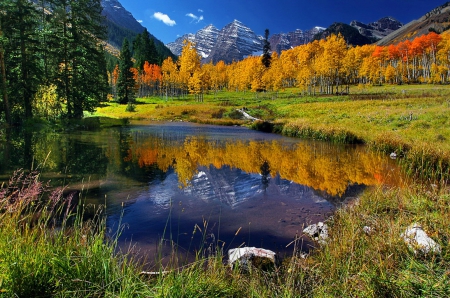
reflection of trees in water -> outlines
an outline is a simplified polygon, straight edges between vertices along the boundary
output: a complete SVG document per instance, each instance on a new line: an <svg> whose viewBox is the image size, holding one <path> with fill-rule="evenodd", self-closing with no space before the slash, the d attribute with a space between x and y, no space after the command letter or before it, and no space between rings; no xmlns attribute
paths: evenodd
<svg viewBox="0 0 450 298"><path fill-rule="evenodd" d="M3 170L12 171L18 168L22 168L28 170L37 168L41 170L79 175L94 174L104 175L106 171L108 160L104 153L102 147L92 142L82 142L77 138L56 133L43 131L32 132L24 129L16 130L7 136L7 141L4 145L6 154L3 155L1 161ZM80 132L77 133L79 137Z"/></svg>
<svg viewBox="0 0 450 298"><path fill-rule="evenodd" d="M261 181L263 188L263 189L265 192L268 186L269 186L270 176L270 166L268 162L266 161L264 161L261 166L260 168L262 179L261 177Z"/></svg>
<svg viewBox="0 0 450 298"><path fill-rule="evenodd" d="M147 154L146 159L147 162L143 163L138 161L134 158L135 154L132 149L135 143L133 139L133 133L130 131L125 131L121 130L119 133L118 142L120 150L120 158L119 156L120 164L120 172L124 175L128 177L132 178L137 181L144 182L148 182L152 181L156 179L160 180L164 180L166 175L164 171L159 168L156 163L156 153L149 149L141 152Z"/></svg>
<svg viewBox="0 0 450 298"><path fill-rule="evenodd" d="M126 129L111 129L92 133L73 132L69 135L50 132L27 133L21 130L12 132L5 136L7 141L2 143L0 166L2 171L12 171L18 168L27 169L45 162L45 170L83 176L95 174L102 176L108 172L118 173L138 181L147 182L154 180L164 180L168 170L173 168L181 186L187 186L197 172L199 166L213 166L217 169L227 166L239 169L247 173L261 174L262 188L266 189L270 179L278 174L281 178L326 192L330 195L343 195L351 184L374 185L382 183L395 184L400 177L398 168L388 159L383 156L371 153L364 149L355 149L348 146L340 146L319 142L300 142L289 146L277 141L236 141L231 138L227 141L211 141L198 137L186 137L168 133L153 136L141 131L134 131Z"/></svg>
<svg viewBox="0 0 450 298"><path fill-rule="evenodd" d="M243 142L231 140L227 142L208 141L204 139L195 137L187 137L183 143L166 141L148 136L142 137L138 142L135 137L130 148L135 162L141 166L156 163L161 170L166 171L172 164L182 186L186 186L197 172L199 166L207 166L212 165L217 168L227 165L233 168L238 168L248 173L261 173L263 187L267 187L267 181L278 173L282 178L320 190L326 191L329 195L343 195L350 184L375 185L382 183L393 184L400 176L398 168L383 156L369 152L363 148L358 149L347 146L340 146L319 142L300 142L294 145L286 146L279 142L273 141L268 142L254 141Z"/></svg>
<svg viewBox="0 0 450 298"><path fill-rule="evenodd" d="M28 130L13 128L6 128L5 131L5 141L2 145L1 152L0 168L2 171L9 170L15 170L18 168L31 169L33 162L32 144L33 140L33 134Z"/></svg>

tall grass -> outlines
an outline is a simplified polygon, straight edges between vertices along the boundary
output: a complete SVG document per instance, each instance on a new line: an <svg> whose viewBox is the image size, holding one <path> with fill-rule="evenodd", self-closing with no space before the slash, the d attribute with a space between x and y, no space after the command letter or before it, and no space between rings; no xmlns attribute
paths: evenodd
<svg viewBox="0 0 450 298"><path fill-rule="evenodd" d="M407 188L377 189L365 193L351 205L338 210L327 222L330 226L328 242L323 245L317 245L308 257L304 258L294 250L292 257L285 259L281 265L270 270L264 270L253 267L248 271L237 268L231 269L225 265L220 254L202 258L180 270L176 270L167 275L158 277L155 285L155 296L160 297L449 297L450 293L450 227L447 222L450 217L450 189L443 184L436 187L418 185ZM439 255L425 255L412 251L405 243L401 236L405 229L414 222L419 223L424 229L443 249ZM372 228L370 233L363 232L364 225Z"/></svg>
<svg viewBox="0 0 450 298"><path fill-rule="evenodd" d="M22 172L16 172L7 185L3 185L0 194L0 290L4 296L19 297L97 297L108 296L133 297L150 295L151 291L138 275L138 265L126 254L119 255L115 253L115 239L107 239L105 220L101 207L90 220L84 218L85 207L80 201L78 206L74 205L75 198L72 194L64 198L62 189L51 191L40 181L37 172L26 175Z"/></svg>
<svg viewBox="0 0 450 298"><path fill-rule="evenodd" d="M332 232L328 244L315 252L313 258L318 265L317 269L325 275L320 278L314 291L316 296L355 297L448 297L450 293L450 253L448 241L450 234L450 227L447 222L450 217L450 198L448 189L425 189L418 187L403 189L378 190L366 193L354 207L338 210L330 223ZM414 222L421 224L426 232L442 247L442 253L438 255L426 255L416 254L407 247L400 236L405 229ZM363 232L363 226L370 226L374 231L368 234Z"/></svg>
<svg viewBox="0 0 450 298"><path fill-rule="evenodd" d="M0 191L0 293L7 297L247 297L448 297L450 293L450 227L447 222L450 217L450 190L445 184L429 186L418 185L407 188L379 189L367 192L351 205L338 210L328 222L330 229L328 242L324 245L318 245L307 258L303 258L294 246L292 257L285 259L281 265L273 267L252 267L242 271L238 266L228 267L219 241L202 246L197 252L195 262L180 264L175 257L169 267L160 268L160 274L142 275L140 266L129 254L117 251L117 238L108 238L102 209L98 209L94 216L86 218L82 201L74 207L74 197L64 197L62 190L51 191L39 179L39 175L35 173L26 175L18 171ZM403 241L400 235L413 221L421 224L425 230L441 247L441 255L423 255L414 253ZM373 232L366 234L363 230L363 226L370 226ZM207 244L204 234L202 243Z"/></svg>

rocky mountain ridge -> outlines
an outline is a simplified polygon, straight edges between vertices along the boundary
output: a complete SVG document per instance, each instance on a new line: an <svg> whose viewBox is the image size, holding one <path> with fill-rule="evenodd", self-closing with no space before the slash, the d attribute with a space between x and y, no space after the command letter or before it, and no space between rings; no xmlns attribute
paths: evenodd
<svg viewBox="0 0 450 298"><path fill-rule="evenodd" d="M216 43L214 45L209 56L205 60L206 63L211 62L216 63L221 60L227 63L232 63L230 62L241 60L247 56L254 54L258 52L262 52L263 44L263 37L256 35L253 31L238 20L234 20L233 22L225 26L218 34Z"/></svg>
<svg viewBox="0 0 450 298"><path fill-rule="evenodd" d="M203 62L207 62L211 61L215 63L221 60L230 63L235 60L242 60L243 58L256 52L262 51L262 43L263 37L257 35L248 27L238 20L233 21L220 30L213 26L212 24L205 27L194 34L187 34L178 38L173 42L166 45L175 55L181 55L184 40L188 40L194 43L197 50L202 58Z"/></svg>
<svg viewBox="0 0 450 298"><path fill-rule="evenodd" d="M325 30L325 28L317 26L309 30L305 30L297 29L293 31L286 33L282 33L274 34L270 36L269 40L271 47L272 52L277 52L279 55L283 50L287 50L300 45L306 44L313 41L315 35Z"/></svg>
<svg viewBox="0 0 450 298"><path fill-rule="evenodd" d="M241 60L247 56L261 53L263 37L257 35L248 27L237 20L235 20L220 30L215 27L211 24L195 33L186 34L178 38L173 42L166 45L176 56L181 55L184 40L188 40L194 44L204 63L211 61L215 63L221 60L227 63L234 61ZM276 52L280 54L283 50L287 50L300 45L306 44L316 39L326 38L328 35L333 34L341 33L351 45L361 45L375 42L404 25L392 17L386 17L371 23L367 24L357 21L350 22L350 25L341 23L335 23L327 28L317 26L309 30L303 30L299 29L289 32L272 34L269 39L272 52Z"/></svg>
<svg viewBox="0 0 450 298"><path fill-rule="evenodd" d="M139 33L143 32L144 28L134 17L130 12L125 9L119 1L115 0L101 0L101 4L103 8L102 14L109 20L110 20L117 25L121 27L126 28L134 32Z"/></svg>
<svg viewBox="0 0 450 298"><path fill-rule="evenodd" d="M358 30L360 34L372 40L379 40L402 27L404 25L393 17L384 17L375 22L369 23L370 24L365 24L361 22L355 20L350 23L350 27L351 26Z"/></svg>
<svg viewBox="0 0 450 298"><path fill-rule="evenodd" d="M407 40L411 40L417 37L422 35L427 34L432 31L438 33L442 33L450 28L450 2L446 2L446 3L438 7L427 13L418 19L410 22L406 24L399 29L391 33L376 43L382 46L398 43Z"/></svg>

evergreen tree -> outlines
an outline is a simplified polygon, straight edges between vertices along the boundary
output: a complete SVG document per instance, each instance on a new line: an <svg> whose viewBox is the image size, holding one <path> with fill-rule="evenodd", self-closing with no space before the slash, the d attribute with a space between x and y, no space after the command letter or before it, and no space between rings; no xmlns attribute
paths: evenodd
<svg viewBox="0 0 450 298"><path fill-rule="evenodd" d="M144 65L145 61L149 62L151 64L158 64L158 59L159 61L158 55L153 38L151 38L149 33L146 28L142 33L143 34L138 34L136 38L133 43L133 47L134 57L136 61L135 66L137 69L142 70Z"/></svg>
<svg viewBox="0 0 450 298"><path fill-rule="evenodd" d="M105 57L103 48L98 45L98 41L104 38L106 33L101 14L102 8L99 0L52 0L53 14L51 30L54 35L47 40L52 46L51 61L53 77L50 79L57 84L59 97L66 103L66 117L71 118L82 118L84 110L93 111L100 101L106 100L106 94L108 86Z"/></svg>
<svg viewBox="0 0 450 298"><path fill-rule="evenodd" d="M271 51L270 43L268 39L269 35L269 29L265 29L265 34L263 43L263 47L262 64L267 68L269 68L271 63L271 56L270 49Z"/></svg>
<svg viewBox="0 0 450 298"><path fill-rule="evenodd" d="M14 1L8 0L0 3L0 19L2 35L0 61L2 72L2 90L5 113L8 122L18 122L32 117L32 100L40 82L41 76L41 71L38 57L39 49L39 44L37 31L38 25L38 16L34 4L26 0L18 0Z"/></svg>
<svg viewBox="0 0 450 298"><path fill-rule="evenodd" d="M117 85L118 100L121 104L134 103L134 94L135 82L134 75L131 69L133 65L128 39L125 39L122 45L122 48L119 57L119 75Z"/></svg>
<svg viewBox="0 0 450 298"><path fill-rule="evenodd" d="M3 27L5 22L5 17L4 13L0 13L0 69L1 85L0 85L2 100L3 105L0 105L0 111L4 111L5 115L5 119L7 123L11 123L10 108L8 96L7 82L6 75L5 49L5 45L7 40L5 36ZM6 0L0 3L0 11L8 11L8 7L12 3Z"/></svg>

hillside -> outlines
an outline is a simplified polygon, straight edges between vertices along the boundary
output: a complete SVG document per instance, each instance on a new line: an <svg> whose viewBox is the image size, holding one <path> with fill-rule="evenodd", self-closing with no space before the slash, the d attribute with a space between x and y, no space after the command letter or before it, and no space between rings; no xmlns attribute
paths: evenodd
<svg viewBox="0 0 450 298"><path fill-rule="evenodd" d="M145 28L136 20L132 14L123 7L119 1L115 0L102 0L101 4L103 8L102 15L105 16L105 25L107 28L107 41L109 44L106 49L113 49L109 52L114 55L121 48L123 40L127 38L131 43L138 34L143 32ZM161 41L151 34L149 35L154 40L157 51L162 60L170 56L175 57L169 49Z"/></svg>
<svg viewBox="0 0 450 298"><path fill-rule="evenodd" d="M373 43L373 40L363 35L355 28L351 26L344 23L334 23L326 29L319 33L314 36L314 40L324 39L329 36L333 34L337 35L340 34L342 35L347 43L354 46L359 46Z"/></svg>
<svg viewBox="0 0 450 298"><path fill-rule="evenodd" d="M399 29L393 32L380 40L377 44L382 46L386 45L395 44L407 40L411 40L417 37L428 33L432 31L434 32L441 33L449 29L450 27L450 2L446 2L445 4L434 9L418 19L410 22Z"/></svg>

